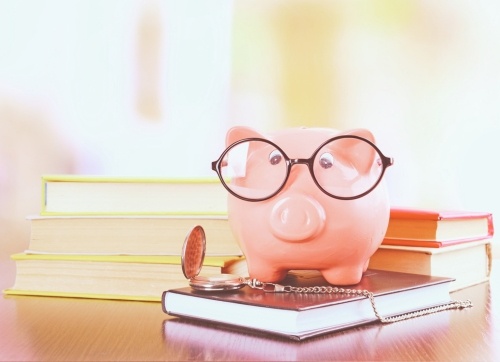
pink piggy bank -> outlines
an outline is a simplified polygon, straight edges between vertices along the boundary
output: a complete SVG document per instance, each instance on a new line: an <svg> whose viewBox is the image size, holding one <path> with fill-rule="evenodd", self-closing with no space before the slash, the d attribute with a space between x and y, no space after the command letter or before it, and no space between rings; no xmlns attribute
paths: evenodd
<svg viewBox="0 0 500 362"><path fill-rule="evenodd" d="M357 284L368 266L369 259L382 242L388 225L390 208L386 188L382 180L385 171L393 162L391 158L384 156L374 143L374 138L370 131L362 129L340 132L334 129L316 128L292 128L265 135L246 127L234 127L227 132L226 149L212 167L217 172L222 183L229 192L228 203L228 216L232 230L246 257L250 277L265 282L279 282L292 269L318 269L329 283L337 285Z"/></svg>

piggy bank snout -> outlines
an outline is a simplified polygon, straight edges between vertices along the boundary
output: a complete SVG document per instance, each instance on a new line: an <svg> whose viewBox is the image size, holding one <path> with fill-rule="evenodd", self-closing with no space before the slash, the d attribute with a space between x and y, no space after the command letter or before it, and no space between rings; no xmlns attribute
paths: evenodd
<svg viewBox="0 0 500 362"><path fill-rule="evenodd" d="M298 242L304 241L313 237L321 232L325 224L325 212L320 203L313 199L304 195L292 195L283 198L276 202L271 210L270 221L270 228L274 236L285 241Z"/></svg>

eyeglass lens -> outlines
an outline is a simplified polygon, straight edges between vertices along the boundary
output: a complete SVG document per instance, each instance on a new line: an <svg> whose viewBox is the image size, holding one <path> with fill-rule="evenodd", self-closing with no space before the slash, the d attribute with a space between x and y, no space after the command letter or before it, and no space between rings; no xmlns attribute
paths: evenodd
<svg viewBox="0 0 500 362"><path fill-rule="evenodd" d="M314 153L309 161L313 176L318 186L331 195L342 198L356 197L371 189L380 179L384 170L381 156L371 144L361 139L348 137L335 139L324 145ZM220 172L225 184L231 191L240 196L249 199L264 199L276 193L287 179L290 161L287 156L277 149L275 145L264 140L249 140L236 144L228 149L220 165Z"/></svg>

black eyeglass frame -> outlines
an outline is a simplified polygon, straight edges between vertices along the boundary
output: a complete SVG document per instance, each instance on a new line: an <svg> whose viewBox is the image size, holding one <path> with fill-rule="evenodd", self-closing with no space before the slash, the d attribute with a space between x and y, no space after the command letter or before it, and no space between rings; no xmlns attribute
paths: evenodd
<svg viewBox="0 0 500 362"><path fill-rule="evenodd" d="M303 164L308 166L309 172L316 186L325 194L333 198L341 200L352 200L363 197L375 189L382 179L385 173L386 169L394 163L393 158L385 156L381 151L374 143L367 139L356 135L339 135L331 138L322 143L313 153L308 159L300 158L292 159L277 145L271 141L266 139L255 137L242 139L235 142L228 146L217 160L212 162L212 170L216 172L222 184L230 194L245 201L254 202L264 201L273 197L282 191L289 178L292 166L298 164ZM371 145L380 157L383 169L379 177L372 187L360 194L353 196L345 197L332 194L325 190L318 182L314 173L314 160L322 148L327 144L334 141L348 138L361 140ZM276 148L284 157L286 164L286 176L281 184L274 193L262 198L249 198L236 194L226 183L222 175L221 168L223 159L229 151L239 144L252 141L259 141L267 143Z"/></svg>

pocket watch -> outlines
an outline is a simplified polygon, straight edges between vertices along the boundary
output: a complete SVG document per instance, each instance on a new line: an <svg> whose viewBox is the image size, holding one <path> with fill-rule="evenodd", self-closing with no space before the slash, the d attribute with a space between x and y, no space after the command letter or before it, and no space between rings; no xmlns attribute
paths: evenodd
<svg viewBox="0 0 500 362"><path fill-rule="evenodd" d="M206 239L204 229L198 225L188 232L183 245L181 256L181 263L183 274L189 281L189 285L194 289L200 291L227 291L236 290L241 288L248 284L247 279L233 274L222 274L207 276L199 275L203 264L206 248Z"/></svg>
<svg viewBox="0 0 500 362"><path fill-rule="evenodd" d="M394 316L384 317L379 314L376 304L374 293L367 290L354 289L332 286L314 286L310 287L286 286L274 283L261 282L256 279L244 278L236 275L228 274L222 274L210 276L205 276L199 275L202 267L206 248L206 240L205 233L202 227L198 225L193 228L187 235L184 242L181 255L181 264L183 273L189 281L189 285L195 290L205 292L235 291L245 286L261 290L267 293L296 293L353 295L362 296L369 299L374 313L378 320L384 323L390 323L451 309L460 309L472 307L472 303L468 300L464 301L450 301L436 306Z"/></svg>

